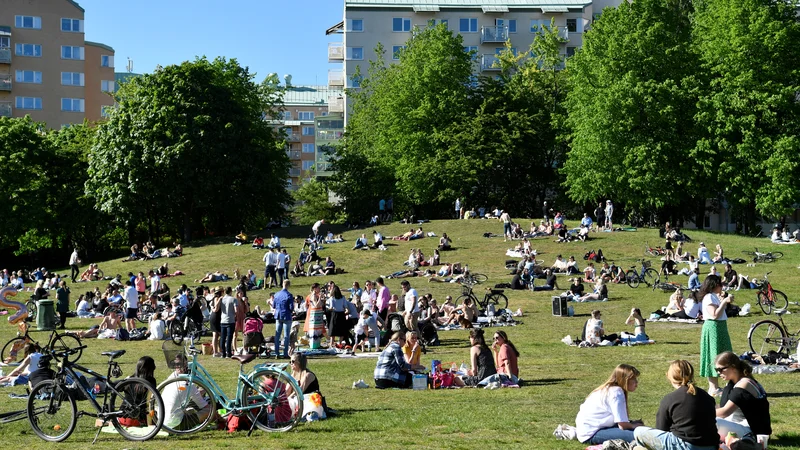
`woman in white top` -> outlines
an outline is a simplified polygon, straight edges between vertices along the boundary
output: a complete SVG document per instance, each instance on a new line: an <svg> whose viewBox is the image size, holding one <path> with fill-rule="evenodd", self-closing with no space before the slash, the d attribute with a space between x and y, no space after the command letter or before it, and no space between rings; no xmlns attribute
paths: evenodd
<svg viewBox="0 0 800 450"><path fill-rule="evenodd" d="M705 280L700 290L700 295L702 299L702 311L704 322L701 333L700 354L701 359L700 366L700 376L709 378L709 392L712 396L719 390L717 372L715 371L714 358L721 353L733 350L727 326L726 306L732 301L732 295L722 294L722 282L719 276L709 275Z"/></svg>
<svg viewBox="0 0 800 450"><path fill-rule="evenodd" d="M161 318L161 313L156 313L151 316L149 323L149 329L150 335L147 340L165 340L166 323Z"/></svg>
<svg viewBox="0 0 800 450"><path fill-rule="evenodd" d="M634 440L633 430L643 423L639 421L631 421L628 416L628 394L636 390L640 373L635 367L625 364L620 364L614 370L608 380L590 394L581 406L576 419L577 437L580 442L586 444L601 444L607 440L620 439L630 443Z"/></svg>
<svg viewBox="0 0 800 450"><path fill-rule="evenodd" d="M39 362L42 355L39 351L39 347L33 343L27 343L24 348L24 353L25 357L18 367L17 367L7 375L0 377L0 383L10 383L16 385L26 384L28 381L28 375L39 368Z"/></svg>

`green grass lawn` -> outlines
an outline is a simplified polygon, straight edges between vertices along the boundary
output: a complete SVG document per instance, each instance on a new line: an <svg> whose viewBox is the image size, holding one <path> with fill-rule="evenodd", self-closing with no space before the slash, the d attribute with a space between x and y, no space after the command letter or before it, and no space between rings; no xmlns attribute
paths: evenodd
<svg viewBox="0 0 800 450"><path fill-rule="evenodd" d="M512 309L522 308L524 324L504 329L521 353L519 365L525 384L522 389L409 391L351 390L353 381L364 378L371 385L375 360L327 358L310 359L309 367L316 372L328 404L341 412L339 417L300 426L294 431L277 435L256 431L249 441L244 432L230 435L223 431L206 431L192 436L160 438L142 444L128 442L116 435L101 434L100 446L122 448L243 448L250 447L295 448L415 447L581 449L586 447L576 441L557 441L551 434L559 423L573 424L580 405L587 394L604 381L618 363L634 364L642 373L638 390L630 396L630 415L652 426L660 399L672 389L664 377L669 361L681 358L699 364L700 325L649 323L646 331L658 344L649 346L581 349L564 345L560 339L569 334L577 336L591 309L601 309L608 332L633 331L623 323L633 305L642 309L644 315L667 304L669 294L611 284L608 303L573 304L577 317L553 317L549 292L506 291ZM319 255L330 256L347 273L331 277L293 278L292 293L306 295L311 283L331 279L346 289L355 279L360 282L400 270L412 247L421 247L428 256L439 241L435 238L391 243L387 251L351 251L354 239L363 231L345 231L346 242L327 246ZM500 238L483 238L483 232L503 233L498 221L476 220L470 221L438 221L424 225L424 230L453 237L455 250L442 254L442 261L468 263L472 271L488 274L490 285L511 280L504 266L506 248L515 245ZM792 302L800 299L800 258L797 247L771 245L768 240L688 230L694 242L684 247L695 254L698 242L704 241L710 249L719 242L730 257L739 257L742 250L781 250L787 255L776 263L734 267L741 274L762 277L767 270L776 289L783 290ZM235 268L263 273L262 251L231 245L232 239L219 242L209 241L186 246L184 257L169 260L171 270L181 270L187 275L165 280L174 291L184 282L190 286L206 272L219 270L232 275ZM551 239L536 239L532 245L549 265L557 254L574 255L584 268L582 257L587 250L601 248L606 256L626 268L642 257L646 240L652 245L663 244L655 229L643 229L636 232L592 233L590 242L558 244ZM773 430L771 448L800 448L800 434L795 420L800 390L797 374L759 376L770 396ZM144 354L155 357L159 382L168 375L159 342L122 342L89 340L81 362L95 369L105 370L104 350L125 349L129 352L120 359L126 375L132 372L137 359ZM440 332L442 344L423 356L423 365L432 360L466 362L469 354L467 331ZM9 444L23 448L45 447L24 421L0 426L0 435ZM736 353L748 350L746 335L751 324L764 317L755 303L751 316L729 320L729 329ZM205 356L200 359L225 389L233 393L238 364ZM120 259L99 263L106 275L145 271L161 264L164 260L121 263ZM447 294L457 297L460 285L428 283L426 278L408 279L421 295L430 291L440 303ZM95 420L83 417L63 448L83 448L92 440ZM294 259L310 226L279 230L282 240ZM386 237L407 231L407 225L395 224L377 227ZM3 399L0 410L7 411L24 408L24 400ZM735 292L738 305L755 301L755 291ZM85 329L98 321L69 319L68 329ZM16 326L0 325L0 344L14 336ZM251 305L264 305L268 291L250 292ZM72 285L73 301L81 293L101 283ZM798 319L792 314L785 318L790 328L800 327ZM392 292L400 292L399 280L386 281ZM274 333L274 326L266 325L265 334ZM558 278L562 287L567 287L566 277ZM706 380L698 380L700 388L707 388ZM19 387L2 392L22 392ZM710 269L701 265L702 275Z"/></svg>

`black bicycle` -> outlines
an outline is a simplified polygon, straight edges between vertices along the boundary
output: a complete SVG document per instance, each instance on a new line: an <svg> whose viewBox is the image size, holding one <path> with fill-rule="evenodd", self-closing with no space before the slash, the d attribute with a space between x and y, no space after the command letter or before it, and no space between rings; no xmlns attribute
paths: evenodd
<svg viewBox="0 0 800 450"><path fill-rule="evenodd" d="M119 377L123 374L116 359L125 354L125 350L102 352L102 356L108 356L108 370L105 376L70 361L70 357L87 346L83 346L58 353L52 351L41 357L46 362L54 358L59 359L58 371L54 379L40 382L30 392L27 405L27 415L31 426L38 437L51 442L60 442L68 438L76 428L78 418L84 415L110 422L119 434L131 441L145 441L157 435L163 425L164 415L164 406L163 401L157 389L143 378L131 377L115 382L110 379ZM78 411L76 401L86 399L94 411ZM76 369L92 375L95 381L94 386L80 373ZM98 427L93 444L97 439L103 427ZM102 404L97 400L103 396Z"/></svg>
<svg viewBox="0 0 800 450"><path fill-rule="evenodd" d="M19 329L17 333L17 337L13 338L6 343L0 351L0 361L7 363L16 361L20 352L27 343L35 343L41 348L43 346L31 336L29 326L24 322L19 324ZM60 354L67 350L75 348L82 348L80 339L74 335L68 334L60 334L54 328L51 332L45 347L51 351ZM79 350L70 356L72 362L77 361L83 353Z"/></svg>
<svg viewBox="0 0 800 450"><path fill-rule="evenodd" d="M474 304L479 305L482 309L486 310L490 304L494 305L496 311L507 308L508 304L508 298L503 294L504 290L487 288L483 300L479 299L474 293L472 284L466 283L462 283L462 295L456 299L455 304L457 306L462 305L467 298L472 300Z"/></svg>

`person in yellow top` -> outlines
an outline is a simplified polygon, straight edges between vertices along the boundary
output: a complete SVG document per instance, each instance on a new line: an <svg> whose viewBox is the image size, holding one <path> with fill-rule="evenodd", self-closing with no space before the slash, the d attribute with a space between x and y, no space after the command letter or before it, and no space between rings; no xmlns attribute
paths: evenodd
<svg viewBox="0 0 800 450"><path fill-rule="evenodd" d="M241 231L238 235L235 236L235 241L233 245L238 246L248 242L248 240L247 235L243 232L245 231Z"/></svg>
<svg viewBox="0 0 800 450"><path fill-rule="evenodd" d="M421 349L419 344L419 340L417 332L409 331L406 334L406 343L402 348L405 358L406 362L411 365L420 365L421 353Z"/></svg>

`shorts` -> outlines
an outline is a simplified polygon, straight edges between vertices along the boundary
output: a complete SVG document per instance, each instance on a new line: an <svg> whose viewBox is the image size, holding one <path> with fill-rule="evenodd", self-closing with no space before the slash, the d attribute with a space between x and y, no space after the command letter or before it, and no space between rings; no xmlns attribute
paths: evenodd
<svg viewBox="0 0 800 450"><path fill-rule="evenodd" d="M127 308L127 311L126 318L131 319L136 318L138 314L138 308Z"/></svg>

